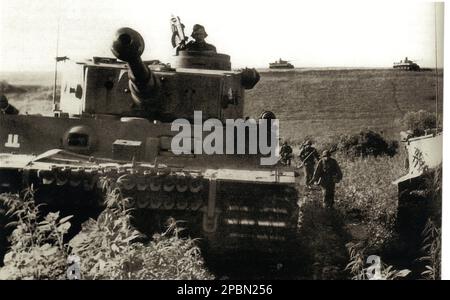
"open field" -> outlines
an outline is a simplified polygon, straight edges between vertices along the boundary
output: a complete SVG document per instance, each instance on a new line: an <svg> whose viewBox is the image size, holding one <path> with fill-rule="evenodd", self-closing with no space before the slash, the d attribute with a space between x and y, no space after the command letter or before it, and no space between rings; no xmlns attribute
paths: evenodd
<svg viewBox="0 0 450 300"><path fill-rule="evenodd" d="M19 110L21 114L31 114L52 115L52 110L53 104L52 100L53 96L53 88L48 86L30 85L20 85L19 87L25 92L19 92L5 93L7 96L10 103L14 105Z"/></svg>
<svg viewBox="0 0 450 300"><path fill-rule="evenodd" d="M22 85L43 86L52 86L54 81L54 73L50 71L51 72L0 72L0 81L6 81L13 85Z"/></svg>
<svg viewBox="0 0 450 300"><path fill-rule="evenodd" d="M388 69L343 69L319 70L298 70L286 72L265 72L261 74L261 80L253 90L247 91L246 114L252 117L256 117L264 110L272 110L280 120L281 136L297 141L301 140L306 136L313 136L318 139L322 139L342 133L356 133L360 130L367 128L383 132L389 138L397 138L400 130L400 124L396 121L408 111L416 111L422 109L435 112L435 73L430 71L426 72L407 72ZM439 111L442 112L442 72L439 72Z"/></svg>

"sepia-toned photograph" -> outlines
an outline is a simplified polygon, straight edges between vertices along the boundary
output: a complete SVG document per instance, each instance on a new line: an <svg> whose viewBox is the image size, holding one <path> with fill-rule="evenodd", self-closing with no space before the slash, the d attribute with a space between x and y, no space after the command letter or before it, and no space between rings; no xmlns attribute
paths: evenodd
<svg viewBox="0 0 450 300"><path fill-rule="evenodd" d="M277 291L267 280L441 280L442 187L444 80L444 2L315 1L267 0L224 1L64 0L0 0L0 255L0 280L177 280L173 295L255 294L268 296ZM222 281L221 290L211 289L208 281ZM265 285L245 285L246 280L264 280ZM190 280L207 280L203 287L188 284ZM243 280L240 285L226 283Z"/></svg>

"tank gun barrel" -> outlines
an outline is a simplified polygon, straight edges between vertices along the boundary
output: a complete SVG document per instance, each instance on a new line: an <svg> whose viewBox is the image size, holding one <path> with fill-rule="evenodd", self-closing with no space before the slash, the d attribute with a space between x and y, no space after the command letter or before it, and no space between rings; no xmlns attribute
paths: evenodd
<svg viewBox="0 0 450 300"><path fill-rule="evenodd" d="M111 48L111 50L115 57L126 62L129 70L129 85L133 100L139 107L156 104L150 99L154 99L157 93L159 86L159 82L156 76L151 71L146 64L142 61L141 56L145 47L144 41L141 35L136 31L130 28L125 27L117 30Z"/></svg>

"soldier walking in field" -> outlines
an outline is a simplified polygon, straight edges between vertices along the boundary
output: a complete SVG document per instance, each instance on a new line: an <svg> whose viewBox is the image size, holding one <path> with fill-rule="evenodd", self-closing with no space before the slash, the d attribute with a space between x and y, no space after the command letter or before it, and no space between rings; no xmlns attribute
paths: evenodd
<svg viewBox="0 0 450 300"><path fill-rule="evenodd" d="M291 166L292 154L293 151L291 146L285 141L282 145L280 149L280 151L281 163L284 165Z"/></svg>
<svg viewBox="0 0 450 300"><path fill-rule="evenodd" d="M307 140L300 149L300 153L299 156L301 163L300 167L302 166L304 167L305 181L307 187L310 187L311 183L310 183L313 176L314 171L315 167L315 162L319 160L319 155L316 149L312 146L312 142L309 140Z"/></svg>
<svg viewBox="0 0 450 300"><path fill-rule="evenodd" d="M326 149L322 154L322 158L320 159L318 164L316 168L311 182L320 185L322 189L323 194L323 198L324 204L326 208L333 208L334 202L335 184L340 182L342 179L342 172L339 165L335 159L331 158L330 152Z"/></svg>

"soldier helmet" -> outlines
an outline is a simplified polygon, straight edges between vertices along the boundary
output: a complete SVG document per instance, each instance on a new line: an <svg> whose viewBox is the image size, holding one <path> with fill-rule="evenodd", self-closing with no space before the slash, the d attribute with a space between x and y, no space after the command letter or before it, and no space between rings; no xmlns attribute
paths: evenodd
<svg viewBox="0 0 450 300"><path fill-rule="evenodd" d="M322 157L330 157L330 151L328 150L324 150L322 153Z"/></svg>
<svg viewBox="0 0 450 300"><path fill-rule="evenodd" d="M195 24L193 28L193 31L191 35L194 39L198 34L200 34L204 35L205 38L208 36L205 30L204 26L203 26L199 24Z"/></svg>
<svg viewBox="0 0 450 300"><path fill-rule="evenodd" d="M8 100L6 96L2 94L0 96L0 108L4 109L7 108L9 103L8 104Z"/></svg>

